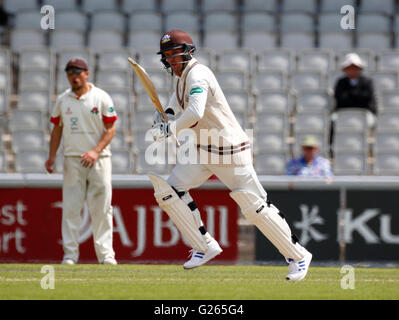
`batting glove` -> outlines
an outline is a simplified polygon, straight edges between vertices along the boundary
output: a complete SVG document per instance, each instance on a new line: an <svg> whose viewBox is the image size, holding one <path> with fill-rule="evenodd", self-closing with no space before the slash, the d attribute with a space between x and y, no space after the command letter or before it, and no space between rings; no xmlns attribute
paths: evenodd
<svg viewBox="0 0 399 320"><path fill-rule="evenodd" d="M157 123L152 126L152 134L154 141L159 142L160 142L167 138L173 134L171 127L174 125L174 121L169 121L167 122L163 122Z"/></svg>
<svg viewBox="0 0 399 320"><path fill-rule="evenodd" d="M158 123L164 122L162 114L159 111L155 111L153 118L153 126ZM168 108L165 112L166 115L168 119L168 121L171 121L175 119L174 112L171 108Z"/></svg>

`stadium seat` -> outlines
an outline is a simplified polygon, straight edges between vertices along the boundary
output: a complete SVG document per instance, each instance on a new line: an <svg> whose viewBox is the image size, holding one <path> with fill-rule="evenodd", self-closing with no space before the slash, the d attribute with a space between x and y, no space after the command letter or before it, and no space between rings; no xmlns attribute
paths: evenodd
<svg viewBox="0 0 399 320"><path fill-rule="evenodd" d="M317 1L315 0L285 0L283 1L282 2L282 11L285 12L304 12L315 13L317 6Z"/></svg>
<svg viewBox="0 0 399 320"><path fill-rule="evenodd" d="M356 28L357 38L357 47L371 49L375 51L379 51L388 49L392 47L391 29L389 17L383 14L376 14L372 13L368 14L364 13L365 14L359 14L357 18Z"/></svg>
<svg viewBox="0 0 399 320"><path fill-rule="evenodd" d="M270 89L286 89L288 85L287 75L285 72L278 70L267 70L263 71L260 71L252 76L252 85L251 85L253 92L257 92L265 88Z"/></svg>
<svg viewBox="0 0 399 320"><path fill-rule="evenodd" d="M140 111L136 110L134 114L133 120L131 123L131 127L132 131L147 130L151 128L153 123L154 108L150 109L147 110L149 111Z"/></svg>
<svg viewBox="0 0 399 320"><path fill-rule="evenodd" d="M315 46L314 25L313 16L309 14L301 13L283 13L280 17L280 26L281 30L280 39L282 48L287 48L295 50L299 50L303 49L312 48Z"/></svg>
<svg viewBox="0 0 399 320"><path fill-rule="evenodd" d="M155 31L159 32L159 40L162 33L162 16L160 13L152 11L141 11L139 12L133 12L129 15L128 22L128 28L129 32L146 30L151 31Z"/></svg>
<svg viewBox="0 0 399 320"><path fill-rule="evenodd" d="M397 71L378 71L370 74L371 77L373 81L374 87L378 90L387 90L394 89L398 87L398 75Z"/></svg>
<svg viewBox="0 0 399 320"><path fill-rule="evenodd" d="M259 60L258 63L258 70L280 70L284 71L288 73L296 69L295 60L295 55L293 51L286 49L266 49L268 50L263 50L258 53Z"/></svg>
<svg viewBox="0 0 399 320"><path fill-rule="evenodd" d="M4 9L7 13L14 14L19 11L25 9L39 10L38 6L38 2L35 0L4 0L3 3Z"/></svg>
<svg viewBox="0 0 399 320"><path fill-rule="evenodd" d="M378 68L376 68L380 71L384 71L399 70L399 50L388 50L390 51L385 51L381 52L377 55L377 59L378 65L377 63Z"/></svg>
<svg viewBox="0 0 399 320"><path fill-rule="evenodd" d="M9 107L9 97L8 90L2 89L0 89L0 116L6 112L8 111Z"/></svg>
<svg viewBox="0 0 399 320"><path fill-rule="evenodd" d="M275 12L277 9L277 4L275 0L243 0L243 7L242 7L244 11L255 11L259 12L260 11L264 11Z"/></svg>
<svg viewBox="0 0 399 320"><path fill-rule="evenodd" d="M10 70L11 62L10 52L9 48L5 47L0 47L0 70L5 70L9 71Z"/></svg>
<svg viewBox="0 0 399 320"><path fill-rule="evenodd" d="M0 70L0 89L6 90L5 89L9 91L10 89L10 82L11 84L10 77L10 72L9 74L8 70Z"/></svg>
<svg viewBox="0 0 399 320"><path fill-rule="evenodd" d="M375 152L399 152L399 138L398 131L396 130L387 130L383 128L376 128L378 129L375 134L374 149Z"/></svg>
<svg viewBox="0 0 399 320"><path fill-rule="evenodd" d="M311 134L312 133L324 133L328 131L329 125L329 120L327 112L303 112L295 114L294 131L295 133L304 132Z"/></svg>
<svg viewBox="0 0 399 320"><path fill-rule="evenodd" d="M257 132L288 132L289 128L288 116L286 112L266 111L264 112L258 112L255 120L254 129Z"/></svg>
<svg viewBox="0 0 399 320"><path fill-rule="evenodd" d="M165 30L183 30L189 34L193 40L195 44L200 45L200 17L196 12L192 11L173 11L165 14L164 19Z"/></svg>
<svg viewBox="0 0 399 320"><path fill-rule="evenodd" d="M117 11L109 10L105 10L101 11L96 11L92 13L91 18L91 30L99 30L116 31L121 33L125 31L125 25L126 23L124 15Z"/></svg>
<svg viewBox="0 0 399 320"><path fill-rule="evenodd" d="M145 90L141 84L136 83L136 90L137 92L135 104L135 110L138 111L144 111L155 110L154 104L153 104ZM157 88L157 93L159 98L162 105L166 110L171 94L171 92L167 90L158 90Z"/></svg>
<svg viewBox="0 0 399 320"><path fill-rule="evenodd" d="M7 156L5 151L4 150L0 150L0 172L6 172L8 171Z"/></svg>
<svg viewBox="0 0 399 320"><path fill-rule="evenodd" d="M125 13L130 13L138 11L154 11L158 10L157 1L158 0L148 0L144 1L140 0L131 0L125 1L127 0L123 1L122 2L122 11Z"/></svg>
<svg viewBox="0 0 399 320"><path fill-rule="evenodd" d="M45 138L45 134L42 130L24 129L14 130L12 133L12 150L16 153L25 150L35 150L35 149L39 150L43 148L47 143Z"/></svg>
<svg viewBox="0 0 399 320"><path fill-rule="evenodd" d="M349 108L347 109L340 109L336 111L337 117L335 124L335 132L364 132L368 131L368 126L367 115L368 111L366 109L356 108Z"/></svg>
<svg viewBox="0 0 399 320"><path fill-rule="evenodd" d="M48 151L45 150L41 151L31 151L25 150L27 151L21 151L16 153L15 160L15 167L17 172L24 173L46 173L46 170L44 164L48 157Z"/></svg>
<svg viewBox="0 0 399 320"><path fill-rule="evenodd" d="M359 153L351 152L340 152L334 154L334 160L333 171L335 175L359 175L366 174L368 169L367 158L364 152Z"/></svg>
<svg viewBox="0 0 399 320"><path fill-rule="evenodd" d="M135 54L136 53L132 52L125 48L112 48L114 49L109 49L98 52L98 61L97 66L99 70L125 70L130 68L130 65L127 59L130 56L134 58Z"/></svg>
<svg viewBox="0 0 399 320"><path fill-rule="evenodd" d="M54 52L44 46L43 48L37 48L25 49L19 53L19 58L18 62L19 68L24 69L28 69L33 67L38 68L45 70L49 70L53 71L55 66L55 57Z"/></svg>
<svg viewBox="0 0 399 320"><path fill-rule="evenodd" d="M37 30L41 30L41 25L40 23L43 16L41 15L40 10L36 9L32 10L25 10L17 11L15 14L14 25L14 29L26 29Z"/></svg>
<svg viewBox="0 0 399 320"><path fill-rule="evenodd" d="M206 0L202 0L202 8L201 6L202 11L206 13L220 10L233 11L237 9L236 2L236 0L226 0L222 1Z"/></svg>
<svg viewBox="0 0 399 320"><path fill-rule="evenodd" d="M53 87L54 81L52 73L46 70L34 68L34 67L27 69L20 69L19 74L19 90L35 87L39 89L51 89Z"/></svg>
<svg viewBox="0 0 399 320"><path fill-rule="evenodd" d="M360 2L360 5L358 9L359 9L360 13L366 12L377 13L384 13L390 15L394 12L395 12L395 1L393 0L364 0Z"/></svg>
<svg viewBox="0 0 399 320"><path fill-rule="evenodd" d="M269 111L272 112L276 111L277 112L282 112L289 113L292 111L294 104L293 98L289 90L269 90L265 89L260 91L256 93L255 98L255 107L257 112Z"/></svg>
<svg viewBox="0 0 399 320"><path fill-rule="evenodd" d="M56 12L56 29L52 31L59 30L77 30L81 32L86 32L88 27L88 18L83 12L76 10L61 10Z"/></svg>
<svg viewBox="0 0 399 320"><path fill-rule="evenodd" d="M50 34L50 47L56 51L61 52L67 49L74 48L85 47L85 34L78 30L64 30L54 29Z"/></svg>
<svg viewBox="0 0 399 320"><path fill-rule="evenodd" d="M328 13L320 13L318 16L318 42L319 48L323 49L346 50L353 48L354 44L354 31L349 29L350 30L343 30L340 26L341 21L342 17L339 10ZM334 1L329 1L334 3Z"/></svg>
<svg viewBox="0 0 399 320"><path fill-rule="evenodd" d="M172 91L172 84L173 80L170 74L169 75L166 71L159 68L147 68L145 69L154 85L157 91ZM141 82L136 74L134 74L135 83L135 91L137 92L145 90Z"/></svg>
<svg viewBox="0 0 399 320"><path fill-rule="evenodd" d="M330 1L332 0L321 0L320 7L320 12L324 13L328 13L332 12L336 13L340 13L341 8L346 5L349 5L355 8L356 8L356 0L336 0Z"/></svg>
<svg viewBox="0 0 399 320"><path fill-rule="evenodd" d="M197 48L197 49L194 54L194 56L200 63L205 65L209 67L211 70L215 70L217 65L216 57L216 53L211 49L201 48Z"/></svg>
<svg viewBox="0 0 399 320"><path fill-rule="evenodd" d="M119 149L113 150L112 148L112 173L115 174L130 174L133 172L134 168L134 163L132 157L132 156L129 150Z"/></svg>
<svg viewBox="0 0 399 320"><path fill-rule="evenodd" d="M119 110L117 113L116 130L120 132L124 132L128 131L129 125L129 112L127 112L123 110Z"/></svg>
<svg viewBox="0 0 399 320"><path fill-rule="evenodd" d="M124 46L124 42L123 33L115 30L107 30L101 29L103 30L90 30L88 37L88 45L90 49L98 52L107 49L119 48Z"/></svg>
<svg viewBox="0 0 399 320"><path fill-rule="evenodd" d="M377 126L378 130L382 129L387 130L397 130L399 127L399 113L393 112L389 112L381 110L378 115L377 120Z"/></svg>
<svg viewBox="0 0 399 320"><path fill-rule="evenodd" d="M227 89L223 92L225 96L227 101L233 112L240 112L247 113L253 110L253 101L252 97L249 93L248 90L243 89L239 89L231 90Z"/></svg>
<svg viewBox="0 0 399 320"><path fill-rule="evenodd" d="M57 10L69 10L76 9L76 1L74 0L44 0L42 5L50 5L54 7L54 8L57 12L57 28L58 26L58 22L59 14L62 12Z"/></svg>
<svg viewBox="0 0 399 320"><path fill-rule="evenodd" d="M232 70L236 69L248 72L252 72L255 68L255 53L253 50L241 49L227 49L218 51L218 69L225 70Z"/></svg>
<svg viewBox="0 0 399 320"><path fill-rule="evenodd" d="M377 152L375 156L374 173L380 175L398 175L399 173L399 152Z"/></svg>
<svg viewBox="0 0 399 320"><path fill-rule="evenodd" d="M328 91L329 90L300 90L296 95L296 112L328 112L332 110L333 104L332 98Z"/></svg>
<svg viewBox="0 0 399 320"><path fill-rule="evenodd" d="M24 49L29 48L41 46L42 48L46 44L45 35L42 30L26 29L12 29L10 32L10 47L13 52L19 52Z"/></svg>
<svg viewBox="0 0 399 320"><path fill-rule="evenodd" d="M323 73L319 71L296 71L291 74L291 88L294 90L298 91L310 89L322 89L326 87L326 81L325 77Z"/></svg>
<svg viewBox="0 0 399 320"><path fill-rule="evenodd" d="M277 35L275 18L273 14L264 12L244 12L242 16L242 23L241 27L242 37L242 47L260 50L270 48L275 48L277 43Z"/></svg>
<svg viewBox="0 0 399 320"><path fill-rule="evenodd" d="M153 56L158 57L158 63L160 58L156 54L159 50L160 35L162 34L162 31L142 30L136 31L130 31L128 35L128 47L136 51L146 49L156 48L152 51Z"/></svg>
<svg viewBox="0 0 399 320"><path fill-rule="evenodd" d="M364 132L353 132L336 131L334 134L334 139L333 146L334 154L338 152L345 151L354 151L359 152L368 150L367 134Z"/></svg>
<svg viewBox="0 0 399 320"><path fill-rule="evenodd" d="M133 149L134 149L136 153L140 153L146 150L147 147L154 142L150 129L151 128L148 128L144 129L135 129L133 132Z"/></svg>
<svg viewBox="0 0 399 320"><path fill-rule="evenodd" d="M21 129L40 129L44 130L48 125L49 119L46 119L44 113L40 111L36 110L25 110L13 109L10 117L9 124L10 130Z"/></svg>
<svg viewBox="0 0 399 320"><path fill-rule="evenodd" d="M316 49L304 50L298 53L298 61L297 68L300 70L318 70L327 73L335 69L335 56L333 52L329 50L323 49L324 50Z"/></svg>
<svg viewBox="0 0 399 320"><path fill-rule="evenodd" d="M82 0L82 10L88 13L92 13L97 10L116 10L117 8L116 1L114 0Z"/></svg>
<svg viewBox="0 0 399 320"><path fill-rule="evenodd" d="M225 11L219 12L211 12L207 13L204 17L204 31L203 46L207 48L220 49L225 49L238 48L238 22L236 14Z"/></svg>
<svg viewBox="0 0 399 320"><path fill-rule="evenodd" d="M382 90L379 95L380 99L381 99L379 104L378 105L378 110L381 111L386 111L399 112L399 94L397 89L393 89L391 90Z"/></svg>
<svg viewBox="0 0 399 320"><path fill-rule="evenodd" d="M159 47L151 47L153 48L141 49L138 53L138 62L145 70L150 69L154 69L163 70L166 72L164 69L164 66L160 60L162 56L155 54L159 51ZM159 44L159 40L158 38L158 42Z"/></svg>
<svg viewBox="0 0 399 320"><path fill-rule="evenodd" d="M110 146L111 144L111 149L112 153L114 150L122 150L122 149L126 150L129 148L128 137L128 133L126 132L121 131L117 131L115 135L111 141Z"/></svg>
<svg viewBox="0 0 399 320"><path fill-rule="evenodd" d="M165 13L169 13L178 11L182 10L189 11L193 11L197 10L197 7L196 0L165 0L161 1L161 10ZM167 28L166 28L166 30L172 30Z"/></svg>
<svg viewBox="0 0 399 320"><path fill-rule="evenodd" d="M287 157L285 152L268 152L264 154L259 154L255 155L255 159L254 163L255 169L258 174L271 175L285 175L285 169L286 165Z"/></svg>
<svg viewBox="0 0 399 320"><path fill-rule="evenodd" d="M222 89L239 89L248 88L249 86L249 78L248 73L244 72L245 71L233 70L220 70L215 72L216 79L217 79Z"/></svg>
<svg viewBox="0 0 399 320"><path fill-rule="evenodd" d="M18 95L18 102L17 106L19 110L39 110L43 112L48 112L50 109L50 98L51 94L47 87L42 89L35 87L28 87L19 90Z"/></svg>
<svg viewBox="0 0 399 320"><path fill-rule="evenodd" d="M119 70L112 71L110 70L98 70L96 74L96 84L100 87L106 87L111 88L109 87L120 88L131 88L131 74L126 69L125 71Z"/></svg>
<svg viewBox="0 0 399 320"><path fill-rule="evenodd" d="M288 146L286 142L287 137L285 132L260 132L255 133L253 146L255 154L258 154L270 152L285 152L288 150Z"/></svg>
<svg viewBox="0 0 399 320"><path fill-rule="evenodd" d="M345 76L344 72L340 70L335 70L337 71L333 71L328 74L328 78L327 83L328 81L327 88L332 92L333 92L337 83L337 81L341 78Z"/></svg>
<svg viewBox="0 0 399 320"><path fill-rule="evenodd" d="M105 90L110 96L113 101L115 108L116 112L121 111L127 114L131 113L133 109L132 93L130 88L114 88L102 87L101 89Z"/></svg>

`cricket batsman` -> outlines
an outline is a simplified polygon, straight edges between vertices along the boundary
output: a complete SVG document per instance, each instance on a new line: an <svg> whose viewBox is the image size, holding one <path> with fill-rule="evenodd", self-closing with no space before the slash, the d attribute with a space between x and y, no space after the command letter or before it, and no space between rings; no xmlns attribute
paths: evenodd
<svg viewBox="0 0 399 320"><path fill-rule="evenodd" d="M221 248L214 238L207 232L201 220L200 213L197 206L189 194L189 190L199 186L214 174L231 190L230 196L237 202L244 216L260 230L264 236L270 240L283 256L289 265L289 273L286 277L287 280L299 281L305 278L313 255L299 244L297 238L291 232L290 228L281 212L267 199L267 194L258 179L253 166L249 138L237 121L212 71L207 67L199 63L193 56L196 48L190 36L185 32L178 30L171 30L162 36L160 43L161 60L168 72L177 77L175 90L170 99L165 111L169 121L164 122L159 111L155 112L152 134L155 141L163 141L171 135L178 136L184 129L190 129L197 139L195 143L200 160L195 163L177 163L169 177L166 181L157 175L149 174L155 190L155 197L160 206L169 216L192 247L190 260L184 264L185 270L201 266L222 252ZM203 132L212 132L211 136L203 136ZM219 136L214 140L215 132ZM215 155L218 160L215 164Z"/></svg>

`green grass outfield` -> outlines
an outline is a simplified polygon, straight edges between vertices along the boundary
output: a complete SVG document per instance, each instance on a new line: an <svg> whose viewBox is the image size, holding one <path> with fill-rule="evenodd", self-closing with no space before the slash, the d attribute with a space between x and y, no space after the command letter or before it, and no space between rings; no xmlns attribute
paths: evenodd
<svg viewBox="0 0 399 320"><path fill-rule="evenodd" d="M0 264L0 299L129 299L152 300L194 300L198 299L209 300L226 300L305 299L399 299L399 269L384 268L355 268L355 289L341 289L341 280L346 274L340 273L341 267L311 267L306 280L299 282L289 282L284 279L288 271L287 267L244 265L223 266L217 265L206 266L188 271L183 270L182 265L161 265L123 264L116 266L85 264L71 266L59 265L52 265L54 269L55 289L41 289L41 279L47 274L41 273L42 264Z"/></svg>

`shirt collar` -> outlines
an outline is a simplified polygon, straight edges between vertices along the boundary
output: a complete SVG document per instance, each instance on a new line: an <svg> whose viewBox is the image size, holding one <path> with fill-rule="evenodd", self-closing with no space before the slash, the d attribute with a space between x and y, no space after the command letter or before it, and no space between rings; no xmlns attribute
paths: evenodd
<svg viewBox="0 0 399 320"><path fill-rule="evenodd" d="M189 60L189 61L186 65L182 73L181 77L178 78L184 78L186 75L188 69L189 71L190 66L196 62L197 62L197 58L196 60L193 56L191 60Z"/></svg>

